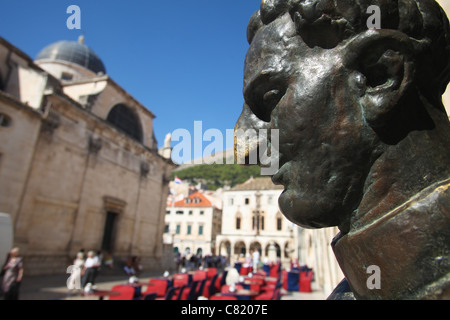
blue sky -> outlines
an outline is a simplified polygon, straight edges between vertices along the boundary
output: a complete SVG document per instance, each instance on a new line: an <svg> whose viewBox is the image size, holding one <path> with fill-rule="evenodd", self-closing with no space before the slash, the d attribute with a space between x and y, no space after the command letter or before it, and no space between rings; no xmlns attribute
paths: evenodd
<svg viewBox="0 0 450 320"><path fill-rule="evenodd" d="M250 16L260 7L260 0L174 0L170 1L142 0L114 1L101 0L79 1L51 0L3 1L0 12L0 35L33 58L48 44L61 40L77 40L79 35L85 33L85 43L95 51L103 61L109 75L139 101L153 112L157 117L154 122L155 134L161 147L166 134L180 128L193 132L195 121L203 121L203 129L216 128L223 132L233 128L242 108L243 98L242 91L244 60L247 49L246 30ZM66 13L67 7L74 4L81 8L81 30L68 30L66 22L70 15Z"/></svg>

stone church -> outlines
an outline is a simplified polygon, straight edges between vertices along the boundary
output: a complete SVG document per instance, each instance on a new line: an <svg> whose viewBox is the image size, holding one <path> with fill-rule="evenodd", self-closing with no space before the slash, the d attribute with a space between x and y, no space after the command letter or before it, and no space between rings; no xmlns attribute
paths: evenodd
<svg viewBox="0 0 450 320"><path fill-rule="evenodd" d="M85 43L81 36L78 42L62 41L50 45L43 49L34 60L6 40L0 37L0 211L11 215L14 228L14 246L20 247L25 263L26 275L59 274L64 273L80 249L100 251L111 254L117 264L133 255L139 256L145 270L166 268L163 241L165 209L170 173L176 167L170 160L159 155L153 129L154 114L139 102L108 76L102 60Z"/></svg>

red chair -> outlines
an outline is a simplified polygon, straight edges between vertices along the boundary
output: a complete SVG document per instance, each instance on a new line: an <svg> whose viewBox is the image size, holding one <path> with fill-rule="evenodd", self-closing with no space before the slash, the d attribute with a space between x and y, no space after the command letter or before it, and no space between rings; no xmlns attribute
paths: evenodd
<svg viewBox="0 0 450 320"><path fill-rule="evenodd" d="M276 290L272 299L273 300L281 300L281 299L283 295L282 291L281 293L281 288L280 288L276 289Z"/></svg>
<svg viewBox="0 0 450 320"><path fill-rule="evenodd" d="M135 292L135 288L131 286L125 285L116 285L112 287L111 291L121 292L120 293L120 295L115 296L111 296L110 295L109 300L133 300L133 299Z"/></svg>
<svg viewBox="0 0 450 320"><path fill-rule="evenodd" d="M187 295L189 290L187 285L185 285L181 287L175 287L175 290L173 295L171 299L172 300L182 300L182 299L184 296L187 301Z"/></svg>
<svg viewBox="0 0 450 320"><path fill-rule="evenodd" d="M261 290L265 285L265 279L257 277L248 277L246 278L245 279L245 283L249 285L251 291L258 292L262 291Z"/></svg>
<svg viewBox="0 0 450 320"><path fill-rule="evenodd" d="M247 267L242 266L240 270L240 275L247 276L251 271L252 273L253 268L251 266L247 266Z"/></svg>
<svg viewBox="0 0 450 320"><path fill-rule="evenodd" d="M195 272L193 276L193 281L201 281L206 279L207 277L207 272L203 270L199 270L195 271Z"/></svg>
<svg viewBox="0 0 450 320"><path fill-rule="evenodd" d="M261 292L261 288L262 286L258 284L251 284L250 287L250 291L257 292Z"/></svg>
<svg viewBox="0 0 450 320"><path fill-rule="evenodd" d="M208 299L211 300L238 300L238 298L234 296L230 296L224 295L216 294L212 296Z"/></svg>
<svg viewBox="0 0 450 320"><path fill-rule="evenodd" d="M253 274L253 277L265 278L267 276L265 272L261 270L257 271L257 272Z"/></svg>
<svg viewBox="0 0 450 320"><path fill-rule="evenodd" d="M168 281L163 279L150 279L149 281L149 285L147 286L146 291L141 294L144 296L151 293L155 293L157 294L157 298L160 298L165 297L168 287Z"/></svg>
<svg viewBox="0 0 450 320"><path fill-rule="evenodd" d="M276 286L281 284L281 285L285 283L284 281L283 283L282 273L280 273L277 277L272 280L273 279L266 279L264 286L262 287L262 291L273 290L275 290Z"/></svg>
<svg viewBox="0 0 450 320"><path fill-rule="evenodd" d="M272 300L275 291L266 291L252 298L252 300Z"/></svg>
<svg viewBox="0 0 450 320"><path fill-rule="evenodd" d="M191 291L191 288L189 287L184 287L184 288L179 295L177 299L178 300L187 301Z"/></svg>
<svg viewBox="0 0 450 320"><path fill-rule="evenodd" d="M280 270L281 272L281 265L279 264L273 264L270 268L270 272L269 276L272 277L278 277L279 275Z"/></svg>
<svg viewBox="0 0 450 320"><path fill-rule="evenodd" d="M212 282L212 280L206 280L206 282L201 292L199 291L200 296L202 296L208 298L210 297L210 289Z"/></svg>
<svg viewBox="0 0 450 320"><path fill-rule="evenodd" d="M299 291L302 292L312 292L311 283L313 275L313 273L312 271L308 271L306 272L301 272L300 276L299 285Z"/></svg>
<svg viewBox="0 0 450 320"><path fill-rule="evenodd" d="M252 300L280 300L282 295L281 292L281 283L280 283L272 290L268 290L253 298Z"/></svg>
<svg viewBox="0 0 450 320"><path fill-rule="evenodd" d="M206 280L205 278L204 280L200 281L193 281L190 285L187 290L187 294L183 294L182 299L179 300L197 300L199 292L200 291L202 286Z"/></svg>
<svg viewBox="0 0 450 320"><path fill-rule="evenodd" d="M205 284L202 292L203 293L199 294L205 297L208 298L214 294L218 291L216 288L215 284L220 275L216 274L212 277L213 278L207 280Z"/></svg>
<svg viewBox="0 0 450 320"><path fill-rule="evenodd" d="M156 300L157 298L157 294L155 293L149 293L145 295L143 295L142 300Z"/></svg>
<svg viewBox="0 0 450 320"><path fill-rule="evenodd" d="M223 275L219 276L216 279L215 284L214 282L215 290L218 292L220 292L221 288L222 277L223 279L224 275Z"/></svg>
<svg viewBox="0 0 450 320"><path fill-rule="evenodd" d="M207 277L208 279L212 279L217 273L217 268L209 268L205 271L207 271Z"/></svg>
<svg viewBox="0 0 450 320"><path fill-rule="evenodd" d="M283 287L286 291L288 288L288 272L286 270L282 270L282 277Z"/></svg>
<svg viewBox="0 0 450 320"><path fill-rule="evenodd" d="M263 285L265 283L265 279L257 277L247 277L246 276L245 281L251 282L253 284Z"/></svg>
<svg viewBox="0 0 450 320"><path fill-rule="evenodd" d="M172 300L175 295L177 288L175 287L169 287L165 296L161 298L157 298L154 300Z"/></svg>
<svg viewBox="0 0 450 320"><path fill-rule="evenodd" d="M173 277L173 286L178 287L182 287L189 284L189 275L187 274L181 273L179 274L174 274Z"/></svg>

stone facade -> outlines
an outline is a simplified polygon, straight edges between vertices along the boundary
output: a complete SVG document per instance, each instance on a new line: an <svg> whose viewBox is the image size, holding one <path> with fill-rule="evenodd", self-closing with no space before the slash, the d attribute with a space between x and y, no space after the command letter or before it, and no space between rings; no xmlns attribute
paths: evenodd
<svg viewBox="0 0 450 320"><path fill-rule="evenodd" d="M118 265L130 255L140 256L144 269L165 269L163 254L163 237L165 207L170 175L175 166L171 161L159 156L153 130L154 115L108 76L94 74L73 63L57 61L36 62L11 44L0 38L0 115L9 118L9 125L0 127L0 211L11 214L14 224L14 245L20 247L25 260L26 275L64 273L79 249L110 251ZM132 136L117 123L109 119L113 109L120 104L133 115L142 137ZM83 72L84 78L67 81L60 78L68 72Z"/></svg>
<svg viewBox="0 0 450 320"><path fill-rule="evenodd" d="M299 236L299 261L314 270L316 287L320 289L326 296L330 295L335 288L344 278L344 276L336 259L333 251L331 247L331 241L339 232L338 228L313 229L301 229Z"/></svg>

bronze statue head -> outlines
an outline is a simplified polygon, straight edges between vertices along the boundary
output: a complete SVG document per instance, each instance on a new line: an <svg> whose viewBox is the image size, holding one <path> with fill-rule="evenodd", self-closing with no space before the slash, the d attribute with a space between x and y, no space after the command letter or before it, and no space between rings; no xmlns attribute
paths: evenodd
<svg viewBox="0 0 450 320"><path fill-rule="evenodd" d="M268 146L279 145L279 170L272 177L273 182L285 186L279 202L283 214L294 223L307 228L339 227L341 233L333 240L332 247L354 297L363 299L436 298L450 298L450 124L441 99L450 78L450 37L449 20L435 0L265 0L250 20L247 35L250 45L245 61L244 82L244 107L235 129L240 131L251 129L278 129L279 143L268 142ZM380 28L368 28L368 7L374 5L380 10ZM382 277L381 286L377 290L366 284L368 270L380 270ZM247 157L258 144L249 143L244 148ZM245 139L236 138L235 149L241 149ZM339 285L332 297L339 297L341 290Z"/></svg>
<svg viewBox="0 0 450 320"><path fill-rule="evenodd" d="M448 120L441 98L450 78L450 35L448 18L438 4L432 0L340 0L265 0L250 20L247 35L250 46L245 60L243 112L236 125L236 129L279 129L280 170L272 177L274 183L284 185L285 189L279 200L282 211L289 220L303 227L314 228L337 226L346 234L352 227L365 225L433 183L449 177L449 147L450 138ZM366 9L371 5L378 5L381 11L381 29L367 29L367 20L370 15Z"/></svg>

